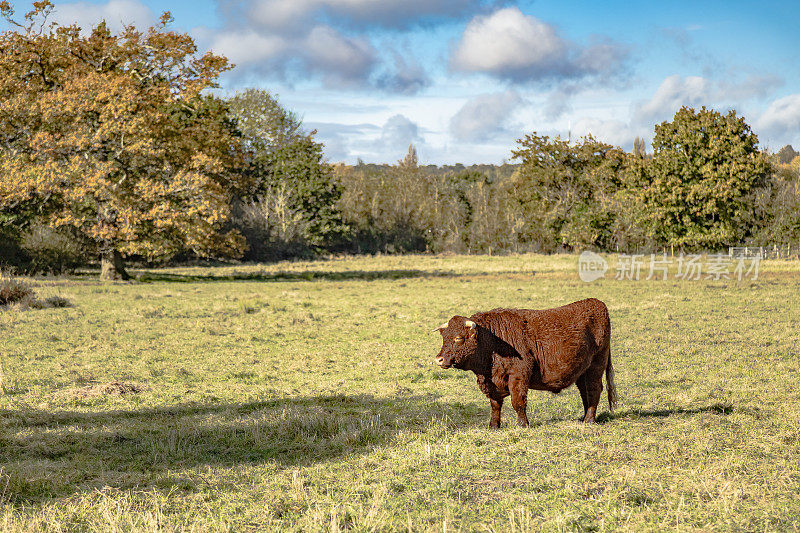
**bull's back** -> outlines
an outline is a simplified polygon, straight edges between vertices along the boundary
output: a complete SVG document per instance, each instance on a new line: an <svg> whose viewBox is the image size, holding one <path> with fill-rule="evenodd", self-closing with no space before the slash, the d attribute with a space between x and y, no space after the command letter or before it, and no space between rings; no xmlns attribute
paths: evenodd
<svg viewBox="0 0 800 533"><path fill-rule="evenodd" d="M610 338L610 321L607 308L603 302L593 297L555 308L540 310L499 308L486 312L473 315L473 319L489 327L495 335L518 346L520 340L528 341L533 344L550 344L552 349L571 348L588 341L600 348L608 346Z"/></svg>
<svg viewBox="0 0 800 533"><path fill-rule="evenodd" d="M550 309L533 311L537 328L530 333L541 337L553 335L564 339L570 343L580 341L591 342L601 349L607 347L610 341L610 320L607 306L601 301L594 298L589 298L559 307Z"/></svg>

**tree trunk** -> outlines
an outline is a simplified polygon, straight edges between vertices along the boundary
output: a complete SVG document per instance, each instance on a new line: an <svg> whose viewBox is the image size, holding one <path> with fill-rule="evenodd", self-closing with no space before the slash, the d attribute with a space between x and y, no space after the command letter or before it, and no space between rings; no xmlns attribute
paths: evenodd
<svg viewBox="0 0 800 533"><path fill-rule="evenodd" d="M116 250L101 253L101 269L100 280L127 280L131 279L130 275L126 272L121 254Z"/></svg>

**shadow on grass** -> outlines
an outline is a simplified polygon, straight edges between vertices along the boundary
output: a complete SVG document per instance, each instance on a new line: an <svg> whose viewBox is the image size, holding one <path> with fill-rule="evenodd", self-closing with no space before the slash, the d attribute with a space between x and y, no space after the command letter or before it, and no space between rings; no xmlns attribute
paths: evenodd
<svg viewBox="0 0 800 533"><path fill-rule="evenodd" d="M614 420L627 419L664 418L679 415L694 415L706 413L728 415L734 412L734 407L729 404L717 403L711 405L689 408L682 408L678 407L652 410L632 409L621 411L615 413L603 412L597 416L597 423L603 423Z"/></svg>
<svg viewBox="0 0 800 533"><path fill-rule="evenodd" d="M190 489L195 483L191 470L197 467L271 463L277 468L311 464L349 455L366 453L374 447L390 442L402 431L424 428L432 423L455 427L483 424L486 411L475 406L455 403L439 404L434 395L402 397L387 399L364 395L352 396L336 395L238 404L200 405L185 404L162 408L97 412L24 410L0 411L0 485L6 486L5 496L19 502L42 501L105 485L121 488L138 488L152 485Z"/></svg>
<svg viewBox="0 0 800 533"><path fill-rule="evenodd" d="M145 272L136 276L136 280L142 282L194 282L247 281L312 281L316 280L341 281L361 280L365 281L382 280L393 280L410 278L457 277L461 275L452 272L442 271L426 271L411 269L396 269L394 270L364 270L342 271L318 271L236 272L229 274L200 274L196 275L159 272Z"/></svg>

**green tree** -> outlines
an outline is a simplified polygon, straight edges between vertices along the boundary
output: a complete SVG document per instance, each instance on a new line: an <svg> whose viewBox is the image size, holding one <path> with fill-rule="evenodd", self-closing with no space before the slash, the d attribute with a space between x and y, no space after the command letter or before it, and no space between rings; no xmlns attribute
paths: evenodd
<svg viewBox="0 0 800 533"><path fill-rule="evenodd" d="M758 139L743 119L731 111L724 115L704 107L698 111L684 106L675 115L671 122L666 121L656 126L653 144L654 154L641 195L646 223L659 243L693 249L714 249L743 242L758 225L758 217L755 196L765 184L770 172L770 166L758 147Z"/></svg>
<svg viewBox="0 0 800 533"><path fill-rule="evenodd" d="M198 57L192 37L167 30L172 17L166 12L158 25L142 33L130 25L117 36L102 22L87 33L76 27L45 23L53 5L50 1L35 2L22 23L15 20L9 3L0 3L0 14L17 29L0 34L0 212L13 214L23 206L46 205L46 219L53 228L70 228L94 243L101 255L103 279L126 277L122 256L135 254L157 259L188 249L200 255L238 255L244 245L238 233L222 230L229 216L230 190L238 185L226 170L234 165L238 150L223 102L204 93L229 66L226 58L209 53Z"/></svg>
<svg viewBox="0 0 800 533"><path fill-rule="evenodd" d="M532 133L519 140L519 148L511 152L514 158L521 160L522 164L511 181L512 195L521 208L525 223L521 238L540 250L553 251L559 247L578 248L590 246L605 247L609 241L613 214L601 199L619 186L619 173L623 160L621 151L587 136L572 144L558 137L554 139Z"/></svg>
<svg viewBox="0 0 800 533"><path fill-rule="evenodd" d="M324 161L323 145L314 140L315 131L306 133L299 118L293 113L287 110L269 92L258 89L248 89L227 99L230 110L248 150L249 160L246 171L252 187L242 200L251 207L255 203L266 207L270 198L276 200L267 211L262 210L262 218L272 216L283 221L291 219L296 230L291 234L314 250L334 245L346 230L337 203L341 195L341 188L337 182L330 166ZM274 226L264 227L266 234L251 234L253 238L281 240L280 231Z"/></svg>

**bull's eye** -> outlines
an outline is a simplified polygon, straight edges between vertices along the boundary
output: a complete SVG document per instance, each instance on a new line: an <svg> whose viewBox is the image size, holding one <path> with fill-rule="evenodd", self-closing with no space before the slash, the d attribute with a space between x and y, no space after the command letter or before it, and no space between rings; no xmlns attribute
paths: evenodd
<svg viewBox="0 0 800 533"><path fill-rule="evenodd" d="M456 343L460 343L464 341L463 337L459 336L458 336L454 338L454 342Z"/></svg>

